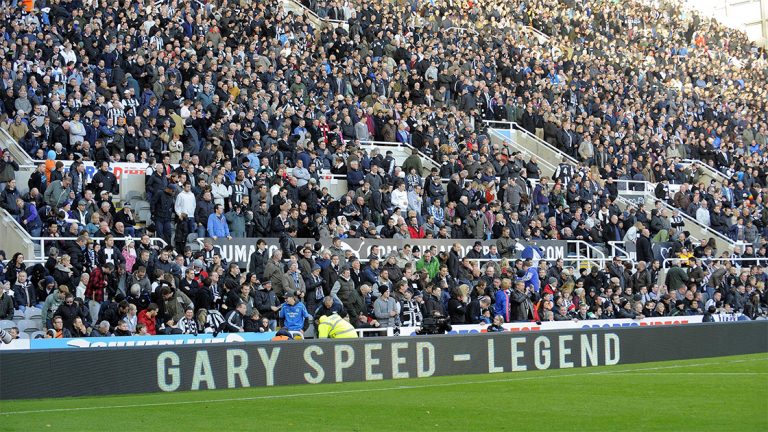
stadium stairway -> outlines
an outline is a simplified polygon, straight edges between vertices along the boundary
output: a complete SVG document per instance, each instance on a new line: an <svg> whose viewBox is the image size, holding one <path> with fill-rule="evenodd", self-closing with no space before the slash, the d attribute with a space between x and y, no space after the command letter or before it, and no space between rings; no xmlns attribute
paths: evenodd
<svg viewBox="0 0 768 432"><path fill-rule="evenodd" d="M296 15L304 16L306 20L310 23L315 30L320 30L327 27L339 28L340 27L346 30L348 29L348 25L345 21L333 20L319 17L315 12L306 7L298 0L282 0L283 6L286 11L292 12Z"/></svg>
<svg viewBox="0 0 768 432"><path fill-rule="evenodd" d="M578 166L578 161L551 145L513 123L507 122L487 122L492 125L504 124L506 128L488 128L488 135L492 143L506 146L515 151L521 151L526 157L537 156L538 164L545 176L552 177L558 166L562 161ZM645 204L647 210L655 208L657 200L653 192L656 185L649 182L632 182L638 184L619 186L619 198L616 203L623 211L631 205ZM720 233L700 224L697 220L680 211L679 214L683 217L684 225L684 230L689 232L692 238L696 240L714 238L716 242L718 251L732 251L737 243ZM717 177L716 180L725 176L713 168L700 162L700 167L704 172L704 176ZM662 206L671 216L676 209L662 201ZM694 163L689 159L688 163Z"/></svg>
<svg viewBox="0 0 768 432"><path fill-rule="evenodd" d="M2 238L2 248L6 253L6 259L9 259L14 253L19 252L23 253L28 260L34 260L42 255L38 253L40 245L37 242L33 241L29 233L4 209L0 208L0 238Z"/></svg>

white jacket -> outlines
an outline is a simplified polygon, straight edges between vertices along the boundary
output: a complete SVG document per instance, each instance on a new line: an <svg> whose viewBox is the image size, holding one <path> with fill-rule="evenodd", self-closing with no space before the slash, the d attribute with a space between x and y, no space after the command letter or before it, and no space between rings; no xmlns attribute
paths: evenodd
<svg viewBox="0 0 768 432"><path fill-rule="evenodd" d="M393 206L398 207L403 211L407 211L408 207L408 196L407 191L401 191L398 189L394 189L391 194L391 199Z"/></svg>
<svg viewBox="0 0 768 432"><path fill-rule="evenodd" d="M231 195L231 188L227 186L222 183L218 184L214 183L211 186L212 194L214 203L217 204L224 205L224 200Z"/></svg>
<svg viewBox="0 0 768 432"><path fill-rule="evenodd" d="M177 215L184 213L190 218L194 218L196 207L196 199L194 193L182 191L177 196L175 202L175 211Z"/></svg>

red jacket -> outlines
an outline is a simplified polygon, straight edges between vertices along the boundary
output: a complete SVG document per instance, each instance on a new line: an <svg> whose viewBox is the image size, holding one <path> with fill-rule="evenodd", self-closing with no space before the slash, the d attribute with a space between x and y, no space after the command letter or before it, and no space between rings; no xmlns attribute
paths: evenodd
<svg viewBox="0 0 768 432"><path fill-rule="evenodd" d="M107 276L102 271L100 267L96 267L90 274L90 278L85 291L85 297L100 303L104 301L104 293L107 286Z"/></svg>
<svg viewBox="0 0 768 432"><path fill-rule="evenodd" d="M423 239L425 236L425 232L424 228L409 226L408 228L410 235L412 239Z"/></svg>
<svg viewBox="0 0 768 432"><path fill-rule="evenodd" d="M151 335L156 335L156 318L151 318L147 316L147 310L142 310L138 315L137 322L145 325L147 329L147 333Z"/></svg>

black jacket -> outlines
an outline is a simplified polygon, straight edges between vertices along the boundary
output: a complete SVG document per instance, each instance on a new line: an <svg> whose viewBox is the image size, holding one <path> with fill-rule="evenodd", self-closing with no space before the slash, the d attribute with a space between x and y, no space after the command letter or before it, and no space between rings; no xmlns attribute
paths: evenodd
<svg viewBox="0 0 768 432"><path fill-rule="evenodd" d="M271 230L271 223L272 219L269 212L254 211L254 230L255 228L254 237L269 237Z"/></svg>
<svg viewBox="0 0 768 432"><path fill-rule="evenodd" d="M283 232L280 236L279 243L283 253L283 256L287 258L295 254L297 250L295 242L293 238L286 233L288 232Z"/></svg>
<svg viewBox="0 0 768 432"><path fill-rule="evenodd" d="M164 190L162 192L154 194L152 198L152 211L154 219L163 220L172 220L174 213L175 198L173 193L169 193Z"/></svg>
<svg viewBox="0 0 768 432"><path fill-rule="evenodd" d="M259 250L254 251L250 258L248 267L248 271L255 274L260 281L263 278L265 266L269 258L268 250L266 249L262 252L257 251Z"/></svg>
<svg viewBox="0 0 768 432"><path fill-rule="evenodd" d="M453 324L464 324L466 321L466 306L461 300L451 297L448 302L448 314L452 325Z"/></svg>
<svg viewBox="0 0 768 432"><path fill-rule="evenodd" d="M509 297L511 309L510 318L513 321L530 321L533 317L533 307L532 303L525 293L516 290L512 290Z"/></svg>
<svg viewBox="0 0 768 432"><path fill-rule="evenodd" d="M108 171L106 172L99 170L94 176L91 182L92 188L93 186L95 196L99 196L101 191L107 191L114 195L119 194L119 189L117 180L114 174ZM99 186L100 183L103 186Z"/></svg>
<svg viewBox="0 0 768 432"><path fill-rule="evenodd" d="M443 317L448 317L447 312L444 307L441 300L433 295L427 295L425 301L425 317L431 317L436 315L435 312L436 312Z"/></svg>
<svg viewBox="0 0 768 432"><path fill-rule="evenodd" d="M636 247L637 261L644 261L647 263L651 263L654 259L651 242L649 238L641 235L637 238Z"/></svg>

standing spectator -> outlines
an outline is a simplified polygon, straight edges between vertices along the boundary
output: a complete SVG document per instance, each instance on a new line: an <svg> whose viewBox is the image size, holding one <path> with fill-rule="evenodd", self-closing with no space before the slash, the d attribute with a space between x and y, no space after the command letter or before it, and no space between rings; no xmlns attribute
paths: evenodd
<svg viewBox="0 0 768 432"><path fill-rule="evenodd" d="M92 317L98 317L102 303L109 299L109 295L108 291L109 285L109 278L115 268L114 264L106 263L97 267L90 273L89 281L85 293L85 299L88 303L89 309Z"/></svg>
<svg viewBox="0 0 768 432"><path fill-rule="evenodd" d="M382 327L399 327L400 304L395 299L390 296L389 288L385 286L381 286L379 289L380 296L374 303L374 315L375 317Z"/></svg>

